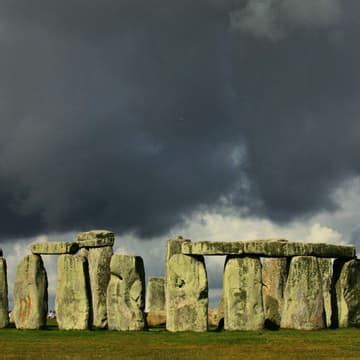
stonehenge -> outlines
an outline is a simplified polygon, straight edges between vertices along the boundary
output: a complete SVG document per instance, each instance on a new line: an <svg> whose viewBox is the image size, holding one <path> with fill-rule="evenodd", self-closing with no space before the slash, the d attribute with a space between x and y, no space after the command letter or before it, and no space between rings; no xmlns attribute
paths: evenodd
<svg viewBox="0 0 360 360"><path fill-rule="evenodd" d="M141 257L137 256L121 255L115 254L111 259L110 269L111 273L110 281L107 290L107 301L108 327L110 330L129 331L127 330L136 331L145 329L145 317L144 313L145 305L145 274L143 261Z"/></svg>
<svg viewBox="0 0 360 360"><path fill-rule="evenodd" d="M271 328L276 328L280 327L281 317L283 307L285 286L287 280L289 263L288 258L284 257L280 258L264 258L262 262L262 291L264 311L265 321L265 326Z"/></svg>
<svg viewBox="0 0 360 360"><path fill-rule="evenodd" d="M88 267L90 282L90 286L92 310L91 318L93 326L100 328L107 328L107 314L106 295L108 284L110 280L110 262L113 254L114 234L113 232L103 230L97 231L91 231L78 234L77 240L81 253L86 254L88 262Z"/></svg>
<svg viewBox="0 0 360 360"><path fill-rule="evenodd" d="M354 259L343 263L339 276L335 285L336 297L336 305L338 317L338 327L360 327L360 301L359 303L360 295L360 260Z"/></svg>
<svg viewBox="0 0 360 360"><path fill-rule="evenodd" d="M163 277L153 277L148 280L147 297L148 311L165 311L165 281Z"/></svg>
<svg viewBox="0 0 360 360"><path fill-rule="evenodd" d="M56 291L55 308L59 329L68 330L83 330L88 329L91 323L91 310L90 287L88 273L88 263L86 257L79 255L73 255L65 254L58 257L58 283Z"/></svg>
<svg viewBox="0 0 360 360"><path fill-rule="evenodd" d="M166 241L164 277L150 277L145 290L145 270L142 258L113 252L115 237L113 232L105 230L94 230L79 233L74 241L36 243L30 246L31 255L26 255L17 266L13 295L13 310L11 315L17 329L40 329L45 326L48 304L47 276L42 256L58 256L58 281L55 300L56 320L60 330L81 330L97 328L119 331L141 331L151 327L165 326L168 331L175 332L187 331L204 332L211 326L227 331L273 329L283 328L305 330L344 327L360 327L360 261L356 257L355 246L318 243L293 242L283 239L273 239L227 242L192 241L180 237ZM225 262L223 273L223 292L220 304L217 309L209 309L208 286L205 256L224 256ZM0 329L9 326L8 284L6 260L0 248Z"/></svg>
<svg viewBox="0 0 360 360"><path fill-rule="evenodd" d="M166 324L166 313L165 290L165 279L162 277L153 277L149 279L146 294L147 311L146 318L148 326L158 326Z"/></svg>
<svg viewBox="0 0 360 360"><path fill-rule="evenodd" d="M327 329L332 327L331 317L332 319L332 301L331 294L332 288L333 266L333 260L328 258L319 258L317 259L319 266L320 274L321 274L323 297L325 314L326 324Z"/></svg>
<svg viewBox="0 0 360 360"><path fill-rule="evenodd" d="M325 311L324 304L322 283L322 279L318 262L315 256L297 256L291 260L288 278L286 284L284 294L284 302L281 321L281 327L302 330L308 330L321 329L326 327Z"/></svg>
<svg viewBox="0 0 360 360"><path fill-rule="evenodd" d="M262 267L259 257L237 257L229 256L226 260L224 275L224 283L223 287L224 293L224 330L258 330L263 328L264 324L264 314L262 294Z"/></svg>
<svg viewBox="0 0 360 360"><path fill-rule="evenodd" d="M76 253L78 249L78 245L77 243L65 242L42 242L40 243L36 243L31 246L31 251L33 254L40 255L44 254L45 255L67 254L72 254Z"/></svg>
<svg viewBox="0 0 360 360"><path fill-rule="evenodd" d="M7 268L6 261L2 256L2 251L0 248L0 304L0 328L4 328L8 326L9 322L8 309L8 295L7 274Z"/></svg>
<svg viewBox="0 0 360 360"><path fill-rule="evenodd" d="M192 257L181 254L175 254L169 260L167 276L167 290L166 295L167 301L166 328L170 331L194 331L199 332L207 330L208 304L208 288L207 275L204 260L202 256Z"/></svg>
<svg viewBox="0 0 360 360"><path fill-rule="evenodd" d="M47 280L47 276L42 259L39 255L27 255L20 263L17 268L14 289L14 304L13 315L16 328L21 329L39 329L45 326L48 307Z"/></svg>

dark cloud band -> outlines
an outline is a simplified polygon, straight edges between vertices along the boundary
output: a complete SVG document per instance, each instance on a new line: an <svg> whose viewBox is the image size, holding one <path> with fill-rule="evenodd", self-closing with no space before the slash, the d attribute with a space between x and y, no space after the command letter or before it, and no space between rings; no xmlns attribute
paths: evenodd
<svg viewBox="0 0 360 360"><path fill-rule="evenodd" d="M239 210L281 221L335 207L331 200L331 192L342 180L359 172L359 53L355 34L360 26L352 17L358 2L348 1L335 21L326 21L324 27L299 26L299 19L304 19L304 8L296 18L296 26L288 26L295 13L286 17L288 35L277 39L254 35L254 30L264 18L251 16L252 28L231 27L231 15L235 10L246 11L241 16L249 16L249 6L242 2L236 5L215 0L189 1L89 1L75 0L64 3L49 1L13 1L1 0L0 41L3 49L0 61L0 113L1 117L0 152L0 214L3 225L0 231L2 237L33 235L42 232L68 231L93 227L105 227L120 231L132 230L145 237L161 234L198 209L230 205Z"/></svg>

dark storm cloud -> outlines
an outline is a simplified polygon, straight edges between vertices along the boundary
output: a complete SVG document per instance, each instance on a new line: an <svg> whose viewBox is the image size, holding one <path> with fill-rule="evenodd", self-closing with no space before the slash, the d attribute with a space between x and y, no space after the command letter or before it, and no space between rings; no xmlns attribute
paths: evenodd
<svg viewBox="0 0 360 360"><path fill-rule="evenodd" d="M253 10L245 0L234 3L215 0L189 1L109 1L12 1L0 0L0 43L3 51L0 60L0 109L1 123L0 146L0 209L2 238L43 232L78 230L93 227L107 227L117 231L134 230L144 237L163 233L195 210L227 203L251 213L283 221L322 209L334 207L330 199L331 191L347 177L358 173L359 133L358 117L359 63L356 34L360 27L352 15L357 9L356 1L350 1L324 19L322 10L317 20L312 11L302 7L294 13L276 1L271 8L261 8L262 1L253 1ZM267 36L256 30L264 21L272 26L267 30L281 32L281 37ZM245 28L234 22L234 15L248 24Z"/></svg>

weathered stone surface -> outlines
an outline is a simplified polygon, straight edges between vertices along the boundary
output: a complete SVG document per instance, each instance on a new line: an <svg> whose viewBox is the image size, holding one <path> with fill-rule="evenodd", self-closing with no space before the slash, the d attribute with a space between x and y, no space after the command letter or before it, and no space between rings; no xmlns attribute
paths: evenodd
<svg viewBox="0 0 360 360"><path fill-rule="evenodd" d="M218 318L217 309L212 308L208 308L208 326L215 327L219 326L218 325Z"/></svg>
<svg viewBox="0 0 360 360"><path fill-rule="evenodd" d="M288 272L289 259L285 258L264 258L262 262L262 281L263 285L262 289L264 309L265 319L265 326L271 328L280 326L281 316L283 305L283 298Z"/></svg>
<svg viewBox="0 0 360 360"><path fill-rule="evenodd" d="M326 327L330 328L332 323L331 321L332 313L332 298L331 294L332 288L333 264L333 260L326 258L318 258L319 269L321 274L322 282L323 297L325 314L326 322Z"/></svg>
<svg viewBox="0 0 360 360"><path fill-rule="evenodd" d="M292 259L290 265L289 273L285 289L284 298L284 303L281 321L281 327L303 330L311 330L325 328L326 323L323 296L322 280L317 259L309 256L299 256Z"/></svg>
<svg viewBox="0 0 360 360"><path fill-rule="evenodd" d="M7 268L6 261L1 255L0 257L0 328L4 328L9 325L8 306L8 296L7 275Z"/></svg>
<svg viewBox="0 0 360 360"><path fill-rule="evenodd" d="M339 278L336 283L336 300L338 320L338 327L360 327L360 260L355 259L347 262L343 264Z"/></svg>
<svg viewBox="0 0 360 360"><path fill-rule="evenodd" d="M147 294L147 309L149 312L152 311L164 311L165 309L165 281L163 277L153 277L148 280Z"/></svg>
<svg viewBox="0 0 360 360"><path fill-rule="evenodd" d="M92 313L93 325L99 328L105 328L107 325L106 295L108 284L110 280L110 264L113 253L112 247L101 247L99 248L90 248L87 255L89 267L90 282L92 301Z"/></svg>
<svg viewBox="0 0 360 360"><path fill-rule="evenodd" d="M180 236L178 236L177 239L173 240L168 240L166 246L165 268L165 281L166 283L167 271L167 266L170 259L173 255L182 253L182 244L191 242L190 240L186 240L184 239Z"/></svg>
<svg viewBox="0 0 360 360"><path fill-rule="evenodd" d="M242 257L228 257L226 261L224 273L224 326L225 330L257 330L264 328L264 314L262 296L262 272L260 258Z"/></svg>
<svg viewBox="0 0 360 360"><path fill-rule="evenodd" d="M57 321L60 329L69 330L81 330L88 329L91 323L91 304L89 286L88 263L86 257L79 255L61 255L58 260L58 282L56 292L55 306Z"/></svg>
<svg viewBox="0 0 360 360"><path fill-rule="evenodd" d="M146 318L147 326L149 327L153 327L162 326L166 324L166 311L164 310L153 310L146 313Z"/></svg>
<svg viewBox="0 0 360 360"><path fill-rule="evenodd" d="M93 231L83 232L78 234L77 238L77 242L80 248L105 247L103 246L113 246L115 238L113 232L105 230L91 230Z"/></svg>
<svg viewBox="0 0 360 360"><path fill-rule="evenodd" d="M46 325L47 309L47 302L48 298L47 289L47 275L41 257L38 255L27 255L20 263L17 268L14 289L14 306L13 315L15 324L18 329L38 329Z"/></svg>
<svg viewBox="0 0 360 360"><path fill-rule="evenodd" d="M346 245L338 245L319 243L310 243L292 242L282 239L270 239L266 240L239 241L235 242L198 242L192 243L189 241L182 243L181 253L189 255L253 255L265 257L282 257L305 256L311 256L335 258L339 257L354 258L356 254L356 250L354 246Z"/></svg>
<svg viewBox="0 0 360 360"><path fill-rule="evenodd" d="M198 332L207 331L208 293L208 288L207 275L203 257L196 257L178 254L172 256L168 262L168 266L166 286L167 310L167 321L166 326L167 330L175 332L178 331L194 331Z"/></svg>
<svg viewBox="0 0 360 360"><path fill-rule="evenodd" d="M31 246L31 250L33 254L39 254L37 255L44 254L73 254L77 252L78 251L78 247L77 243L71 242L42 242L40 243L36 243L32 245Z"/></svg>
<svg viewBox="0 0 360 360"><path fill-rule="evenodd" d="M143 330L145 326L145 317L144 313L145 303L145 274L143 261L141 257L115 254L112 258L110 266L111 276L107 291L107 302L108 328L112 330L126 331L129 330Z"/></svg>

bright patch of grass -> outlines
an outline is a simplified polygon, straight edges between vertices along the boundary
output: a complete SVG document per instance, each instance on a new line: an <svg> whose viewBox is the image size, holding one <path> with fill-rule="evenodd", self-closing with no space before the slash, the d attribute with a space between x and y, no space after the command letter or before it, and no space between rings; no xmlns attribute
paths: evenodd
<svg viewBox="0 0 360 360"><path fill-rule="evenodd" d="M98 358L127 359L220 359L356 359L360 359L360 329L350 329L328 330L308 332L290 330L247 332L219 332L211 331L207 333L169 333L162 329L151 330L146 332L119 332L98 330L94 331L58 331L55 326L49 326L46 330L38 331L21 331L14 329L0 329L0 359L94 359Z"/></svg>

